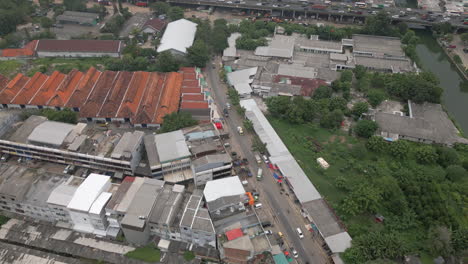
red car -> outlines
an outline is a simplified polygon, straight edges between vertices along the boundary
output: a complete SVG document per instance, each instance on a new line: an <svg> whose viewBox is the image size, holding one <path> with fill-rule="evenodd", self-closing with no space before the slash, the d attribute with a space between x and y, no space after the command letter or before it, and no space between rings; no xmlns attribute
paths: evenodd
<svg viewBox="0 0 468 264"><path fill-rule="evenodd" d="M148 5L148 3L146 2L138 2L137 1L136 6L145 7L149 6Z"/></svg>

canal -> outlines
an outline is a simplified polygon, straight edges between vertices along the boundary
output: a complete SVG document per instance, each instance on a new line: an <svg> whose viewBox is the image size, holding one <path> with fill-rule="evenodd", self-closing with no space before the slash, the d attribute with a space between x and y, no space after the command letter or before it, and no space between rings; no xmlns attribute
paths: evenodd
<svg viewBox="0 0 468 264"><path fill-rule="evenodd" d="M468 133L468 89L462 87L465 87L463 79L459 74L454 66L450 62L447 56L432 36L430 31L417 31L416 33L420 40L420 44L417 45L416 50L421 62L423 69L434 73L440 81L440 86L444 89L442 103L449 113L449 115L455 119L459 127L464 133Z"/></svg>

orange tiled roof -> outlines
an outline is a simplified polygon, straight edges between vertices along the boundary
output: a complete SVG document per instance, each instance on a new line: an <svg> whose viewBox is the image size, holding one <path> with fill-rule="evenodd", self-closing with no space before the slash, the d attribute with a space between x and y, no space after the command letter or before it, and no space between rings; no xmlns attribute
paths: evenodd
<svg viewBox="0 0 468 264"><path fill-rule="evenodd" d="M182 94L199 94L201 93L201 89L199 88L195 88L191 87L193 88L182 88L181 91Z"/></svg>
<svg viewBox="0 0 468 264"><path fill-rule="evenodd" d="M49 99L46 104L49 106L58 106L56 107L64 106L68 101L83 77L85 75L84 74L76 69L73 69L67 76L56 90L55 94Z"/></svg>
<svg viewBox="0 0 468 264"><path fill-rule="evenodd" d="M208 103L209 102L189 102L183 101L181 104L180 109L205 109L209 108Z"/></svg>
<svg viewBox="0 0 468 264"><path fill-rule="evenodd" d="M3 104L9 104L11 101L16 95L30 79L30 78L20 73L21 74L17 74L7 85L6 88L1 91L0 96L0 103Z"/></svg>
<svg viewBox="0 0 468 264"><path fill-rule="evenodd" d="M150 73L148 72L143 72L135 72L124 99L117 114L117 117L124 118L132 118L136 115L138 107L142 98L142 95L147 85Z"/></svg>
<svg viewBox="0 0 468 264"><path fill-rule="evenodd" d="M98 117L107 118L111 118L115 117L118 110L131 81L133 76L133 72L128 72L120 72L116 80L113 84L112 90L108 94L104 101L99 113L98 112Z"/></svg>
<svg viewBox="0 0 468 264"><path fill-rule="evenodd" d="M1 52L1 56L4 57L18 57L29 56L33 56L35 52L37 41L38 40L33 40L20 49L3 49Z"/></svg>
<svg viewBox="0 0 468 264"><path fill-rule="evenodd" d="M0 94L1 92L4 88L5 88L9 81L8 78L0 74Z"/></svg>
<svg viewBox="0 0 468 264"><path fill-rule="evenodd" d="M201 94L183 94L182 99L182 101L203 101L205 100L204 95L200 93Z"/></svg>
<svg viewBox="0 0 468 264"><path fill-rule="evenodd" d="M134 123L139 124L148 124L153 123L157 110L160 101L162 90L163 92L164 85L167 75L159 73L152 73L149 80L148 84L149 84L143 95L140 105L138 109L137 115L135 116Z"/></svg>
<svg viewBox="0 0 468 264"><path fill-rule="evenodd" d="M183 80L183 75L180 73L170 72L168 75L165 85L162 97L161 96L160 104L158 108L156 118L152 121L161 125L164 115L177 111L179 105L180 99L181 84Z"/></svg>
<svg viewBox="0 0 468 264"><path fill-rule="evenodd" d="M13 99L11 103L11 104L26 105L30 100L42 86L49 77L39 72L36 72L36 73L31 79L16 95Z"/></svg>
<svg viewBox="0 0 468 264"><path fill-rule="evenodd" d="M86 101L88 97L102 73L92 66L87 72L85 76L83 77L73 93L72 94L69 99L64 106L71 108L83 106Z"/></svg>
<svg viewBox="0 0 468 264"><path fill-rule="evenodd" d="M80 108L80 117L96 117L107 95L112 89L115 79L119 72L111 71L104 71L101 75L92 91L89 95L85 103Z"/></svg>
<svg viewBox="0 0 468 264"><path fill-rule="evenodd" d="M187 80L184 79L182 85L183 88L188 87L198 87L199 85L199 81L197 79Z"/></svg>
<svg viewBox="0 0 468 264"><path fill-rule="evenodd" d="M34 96L32 96L28 103L30 105L44 105L54 96L57 89L64 80L66 76L66 75L61 73L57 71L54 71L50 77L46 80L42 86L36 93Z"/></svg>

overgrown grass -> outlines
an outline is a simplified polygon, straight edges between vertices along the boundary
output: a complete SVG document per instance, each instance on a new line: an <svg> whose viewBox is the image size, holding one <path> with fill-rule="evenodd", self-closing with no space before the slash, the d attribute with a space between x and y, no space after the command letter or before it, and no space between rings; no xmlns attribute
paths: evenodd
<svg viewBox="0 0 468 264"><path fill-rule="evenodd" d="M0 61L0 74L10 78L18 72L20 67L21 67L22 63L16 60L10 60L8 61Z"/></svg>
<svg viewBox="0 0 468 264"><path fill-rule="evenodd" d="M11 219L5 216L1 215L0 215L0 227L4 224L6 223Z"/></svg>
<svg viewBox="0 0 468 264"><path fill-rule="evenodd" d="M184 253L184 257L185 261L187 261L188 262L193 260L194 258L195 260L195 255L193 251L187 251Z"/></svg>
<svg viewBox="0 0 468 264"><path fill-rule="evenodd" d="M40 58L32 61L33 68L26 74L31 75L38 71L43 72L47 72L49 73L56 70L65 73L69 73L73 69L77 69L81 71L86 71L91 67L95 67L99 69L103 69L103 65L106 58L81 58L77 59L57 58Z"/></svg>
<svg viewBox="0 0 468 264"><path fill-rule="evenodd" d="M154 245L150 244L144 247L138 248L125 254L126 257L144 261L149 262L159 262L160 260L160 250L154 247Z"/></svg>

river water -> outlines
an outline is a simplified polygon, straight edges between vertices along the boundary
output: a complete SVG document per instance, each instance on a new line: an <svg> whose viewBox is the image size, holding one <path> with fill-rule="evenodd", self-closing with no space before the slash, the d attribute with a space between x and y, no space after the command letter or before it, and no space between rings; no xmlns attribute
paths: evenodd
<svg viewBox="0 0 468 264"><path fill-rule="evenodd" d="M468 133L468 89L463 90L463 79L459 74L454 66L450 62L447 56L438 44L429 31L416 31L417 34L420 39L420 44L417 45L416 50L421 62L423 69L434 73L440 79L440 86L444 89L442 103L449 113L449 115L455 119L459 127L463 132Z"/></svg>

